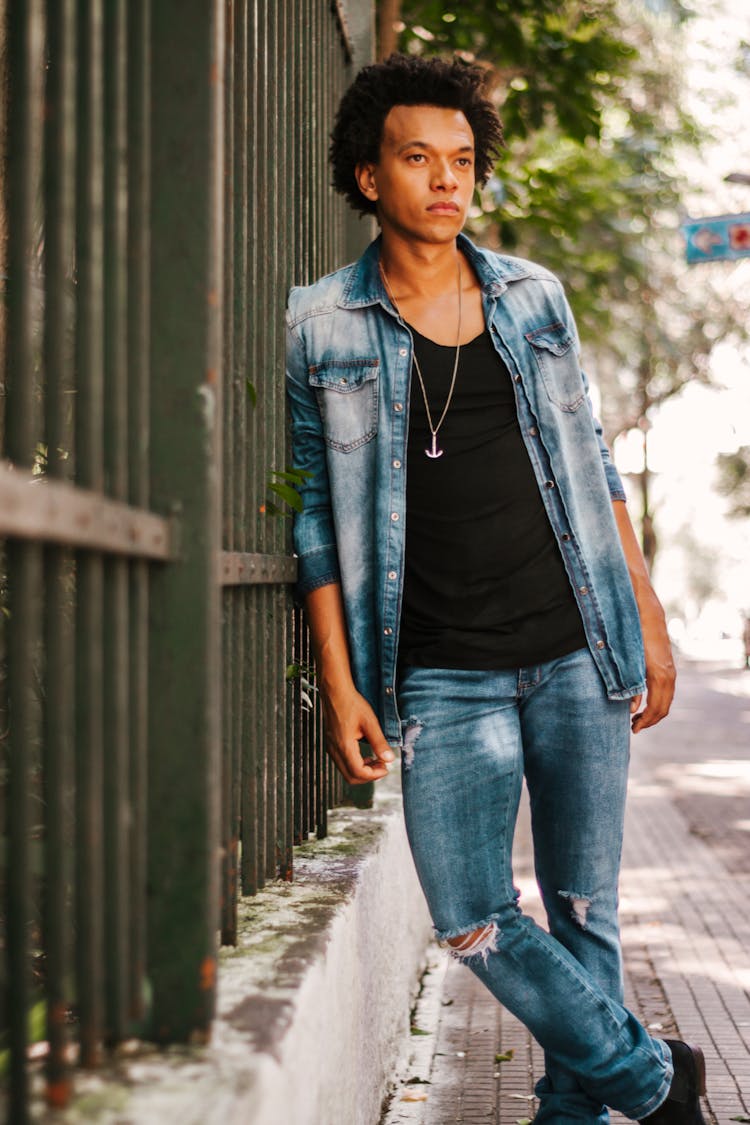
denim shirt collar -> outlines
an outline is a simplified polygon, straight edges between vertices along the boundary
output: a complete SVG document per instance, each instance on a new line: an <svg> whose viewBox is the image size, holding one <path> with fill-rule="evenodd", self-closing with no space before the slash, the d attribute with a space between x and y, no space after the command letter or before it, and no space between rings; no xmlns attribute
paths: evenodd
<svg viewBox="0 0 750 1125"><path fill-rule="evenodd" d="M370 245L352 269L338 303L339 307L347 309L361 308L379 304L390 310L390 304L380 273L379 266L382 238L380 234ZM516 259L504 259L495 255L491 258L463 234L458 234L457 244L472 265L485 295L494 298L506 290L508 282L531 276L527 263Z"/></svg>

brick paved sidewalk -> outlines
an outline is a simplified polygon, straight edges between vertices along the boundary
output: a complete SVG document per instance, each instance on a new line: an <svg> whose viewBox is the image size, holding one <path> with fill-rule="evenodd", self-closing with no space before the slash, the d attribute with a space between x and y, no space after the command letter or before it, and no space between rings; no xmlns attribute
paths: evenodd
<svg viewBox="0 0 750 1125"><path fill-rule="evenodd" d="M750 1120L750 864L727 864L711 842L711 831L702 823L699 830L675 789L673 775L700 776L701 770L732 776L731 762L740 770L729 798L741 797L748 782L747 743L749 713L744 680L736 695L733 725L714 726L720 741L713 744L707 725L715 706L732 709L732 701L705 690L706 679L692 681L690 668L682 698L690 697L691 707L677 705L671 723L641 736L635 742L621 887L621 916L626 973L626 1001L656 1036L680 1036L704 1046L708 1073L707 1119L717 1125ZM434 947L414 1014L415 1033L382 1125L519 1124L533 1119L537 1104L532 1088L543 1070L542 1053L523 1026L496 1002L474 976ZM524 810L518 829L515 879L522 892L522 907L541 921L541 906L530 866L528 820ZM697 724L703 735L700 761L686 751ZM613 1125L627 1120L613 1112ZM738 731L745 749L739 754Z"/></svg>

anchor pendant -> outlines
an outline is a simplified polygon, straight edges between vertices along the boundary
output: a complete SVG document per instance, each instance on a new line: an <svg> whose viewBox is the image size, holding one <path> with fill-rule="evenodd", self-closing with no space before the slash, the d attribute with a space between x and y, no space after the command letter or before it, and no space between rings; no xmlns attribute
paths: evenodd
<svg viewBox="0 0 750 1125"><path fill-rule="evenodd" d="M425 453L428 458L435 459L441 457L444 452L442 449L437 449L437 434L432 434L432 446L431 450L425 449Z"/></svg>

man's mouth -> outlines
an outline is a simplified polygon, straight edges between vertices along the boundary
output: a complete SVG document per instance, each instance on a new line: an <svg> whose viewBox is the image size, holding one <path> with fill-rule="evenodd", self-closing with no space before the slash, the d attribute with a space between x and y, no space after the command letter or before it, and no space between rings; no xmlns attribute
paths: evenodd
<svg viewBox="0 0 750 1125"><path fill-rule="evenodd" d="M444 202L436 203L428 207L427 210L432 213L438 213L455 214L459 212L459 208L456 203L446 201Z"/></svg>

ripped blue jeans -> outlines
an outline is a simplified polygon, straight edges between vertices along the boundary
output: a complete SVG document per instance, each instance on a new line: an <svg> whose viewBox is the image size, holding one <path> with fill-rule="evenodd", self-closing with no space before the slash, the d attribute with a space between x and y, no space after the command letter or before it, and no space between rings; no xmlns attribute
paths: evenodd
<svg viewBox="0 0 750 1125"><path fill-rule="evenodd" d="M622 1003L622 973L617 912L617 894L629 752L629 701L609 701L587 648L535 667L503 671L406 668L399 684L399 710L405 718L402 770L405 823L416 867L440 940L465 938L454 950L508 1009L524 1022L545 1051L545 1075L536 1086L541 1106L534 1122L606 1124L609 1106L636 1120L654 1111L667 1097L672 1075L671 1055L665 1044L652 1038ZM512 842L524 773L530 794L536 873L548 919L549 934L521 912L512 874Z"/></svg>

